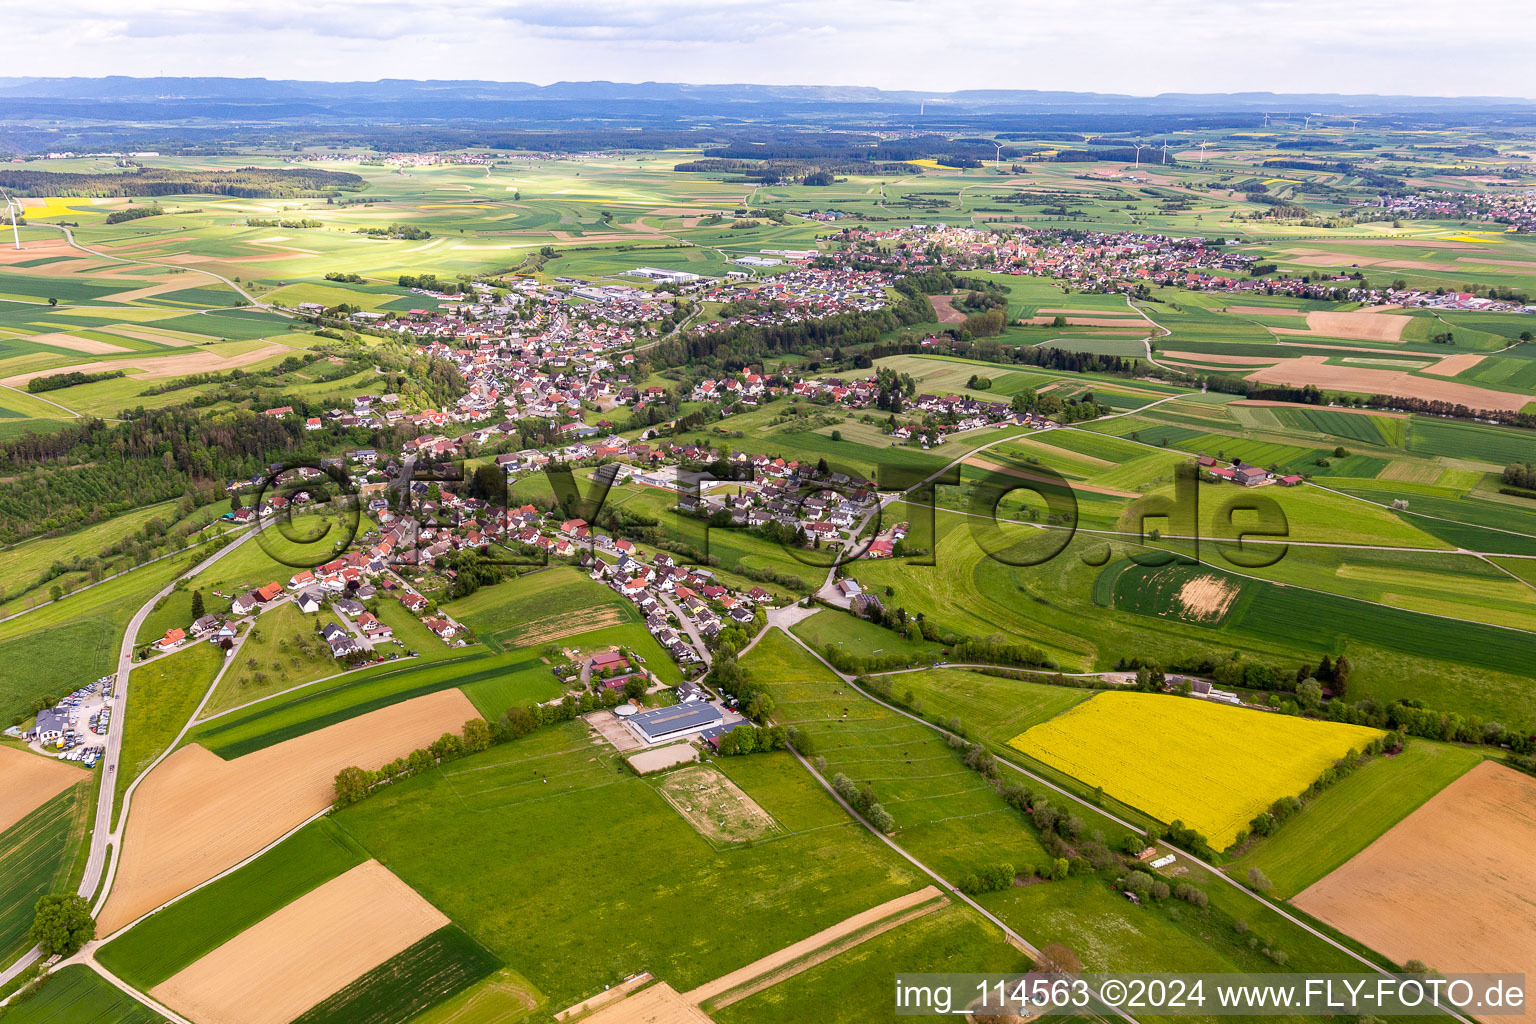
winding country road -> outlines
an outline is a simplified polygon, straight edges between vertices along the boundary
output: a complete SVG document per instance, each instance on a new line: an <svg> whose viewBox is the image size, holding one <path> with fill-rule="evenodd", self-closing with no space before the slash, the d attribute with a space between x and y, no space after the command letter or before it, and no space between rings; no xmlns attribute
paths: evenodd
<svg viewBox="0 0 1536 1024"><path fill-rule="evenodd" d="M1269 909L1297 927L1357 961L1372 971L1385 976L1391 976L1391 972L1287 911L1282 904L1263 898L1213 865L1164 839L1161 843L1247 897ZM890 711L947 737L955 734L921 717L884 701L860 687L855 681L855 677L839 670L801 639L786 630L785 635L813 656L842 682L872 702ZM1143 830L1068 790L1030 772L1012 761L1005 755L996 755L998 764L1044 787L1092 812L1138 834ZM1466 1017L1447 1009L1446 1014L1465 1024L1475 1024ZM801 758L802 763L830 790L825 781ZM988 918L1001 925L991 914L985 914ZM838 798L845 808L852 812L848 805ZM918 862L908 857L915 864L922 867ZM1014 934L1011 929L1006 929L1010 935ZM939 877L928 871L934 878Z"/></svg>
<svg viewBox="0 0 1536 1024"><path fill-rule="evenodd" d="M117 775L120 768L122 747L127 717L126 712L133 658L138 632L158 601L172 592L178 580L196 575L258 534L261 530L250 530L179 575L151 597L137 610L127 625L122 640L116 672L113 725L108 732L102 762L95 815L86 865L77 893L88 900L95 894L104 876L115 863L121 844L122 824L115 833L112 827ZM0 973L1 985L34 963L41 954L35 947ZM101 901L107 896L103 890Z"/></svg>
<svg viewBox="0 0 1536 1024"><path fill-rule="evenodd" d="M252 307L273 311L286 316L291 314L260 301L232 280L210 270L137 258L124 257L93 249L77 242L68 226L48 224L43 227L55 227L63 233L68 244L72 247L98 258L120 262L165 268L201 274L211 277L225 284L248 301Z"/></svg>

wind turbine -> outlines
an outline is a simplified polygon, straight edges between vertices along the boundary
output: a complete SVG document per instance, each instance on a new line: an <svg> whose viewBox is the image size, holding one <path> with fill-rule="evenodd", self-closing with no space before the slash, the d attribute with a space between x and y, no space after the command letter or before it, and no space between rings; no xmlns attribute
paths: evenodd
<svg viewBox="0 0 1536 1024"><path fill-rule="evenodd" d="M9 215L13 231L13 238L16 250L20 250L19 233L17 226L16 210L21 206L18 200L13 200L9 193L0 188L0 195L4 196L6 203L6 210Z"/></svg>
<svg viewBox="0 0 1536 1024"><path fill-rule="evenodd" d="M1001 151L1003 147L1003 144L999 142L994 143L997 152L995 162L996 166L1001 167Z"/></svg>
<svg viewBox="0 0 1536 1024"><path fill-rule="evenodd" d="M1134 166L1139 168L1139 155L1141 151L1146 148L1151 148L1150 144L1132 143L1135 150L1135 161Z"/></svg>
<svg viewBox="0 0 1536 1024"><path fill-rule="evenodd" d="M1202 140L1198 145L1200 152L1200 161L1203 165L1205 161L1207 147L1211 145L1210 142Z"/></svg>
<svg viewBox="0 0 1536 1024"><path fill-rule="evenodd" d="M1161 163L1166 165L1167 148L1168 146L1166 138L1162 142L1162 154Z"/></svg>
<svg viewBox="0 0 1536 1024"><path fill-rule="evenodd" d="M1267 112L1263 114L1263 121L1262 126L1267 128L1269 126L1270 116Z"/></svg>

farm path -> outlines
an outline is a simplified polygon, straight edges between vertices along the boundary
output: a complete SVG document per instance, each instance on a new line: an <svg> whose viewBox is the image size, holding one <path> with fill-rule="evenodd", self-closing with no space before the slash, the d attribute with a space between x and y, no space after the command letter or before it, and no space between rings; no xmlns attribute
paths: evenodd
<svg viewBox="0 0 1536 1024"><path fill-rule="evenodd" d="M168 558L191 551L205 541L200 542L149 559L130 568L104 577L97 581L85 584L56 600L66 600L75 595ZM21 616L55 602L54 598L38 603L0 618L1 623ZM242 526L216 535L212 539L250 528Z"/></svg>
<svg viewBox="0 0 1536 1024"><path fill-rule="evenodd" d="M115 853L122 838L111 831L116 775L120 762L127 715L118 713L109 731L101 767L102 776L86 866L76 893L89 900L95 893L109 864L109 843ZM114 691L118 709L126 709L136 638L143 621L153 610L155 603L172 592L176 583L174 579L145 602L127 624L120 649ZM216 551L176 579L187 578L205 569L244 544L260 531L252 530ZM40 951L35 947L0 973L0 983L6 982L40 958ZM121 988L123 984L102 971L103 975ZM125 796L124 809L133 790L131 785ZM219 671L221 675L232 659L227 659Z"/></svg>
<svg viewBox="0 0 1536 1024"><path fill-rule="evenodd" d="M944 893L963 902L1003 932L1008 942L1038 963L1043 957L1042 952L1020 934L961 890L871 824L850 805L816 769L810 762L792 747L788 748L800 764L849 815L886 846L935 882ZM1117 1009L1114 1014L1129 1024L1139 1024L1135 1017ZM851 678L828 665L826 666L851 685ZM791 635L792 639L804 646L803 642ZM820 655L810 652L820 660Z"/></svg>
<svg viewBox="0 0 1536 1024"><path fill-rule="evenodd" d="M118 727L109 731L95 821L87 865L78 890L79 895L89 898L94 894L108 867L108 843L116 854L121 836L111 832L115 786L107 784L119 768L122 744L127 720L126 710L136 637L144 620L153 610L155 604L174 590L174 579L142 605L128 623L120 649L115 693L120 714L115 716ZM261 531L253 529L222 548L177 578L188 578L202 571L249 541ZM133 789L131 785L125 796L124 811ZM226 669L232 659L227 659L219 674Z"/></svg>
<svg viewBox="0 0 1536 1024"><path fill-rule="evenodd" d="M263 303L247 292L237 283L221 275L205 269L119 256L92 249L77 241L70 228L60 225L44 225L57 227L64 235L69 245L98 258L110 260L118 262L168 268L187 271L211 277L223 283L245 299L255 308L277 311L282 315L290 315L266 303Z"/></svg>
<svg viewBox="0 0 1536 1024"><path fill-rule="evenodd" d="M1214 866L1164 839L1161 844L1176 851L1192 864L1256 902L1263 905L1292 924L1347 955L1370 970L1384 976L1392 976L1385 968L1290 913L1283 904L1265 899ZM1034 774L1012 761L1008 751L992 750L999 764L1077 804L1097 815L1102 816L1131 831L1141 833L1141 829L1046 779ZM838 670L799 638L786 632L788 637L807 651L843 682L866 698L888 710L945 736L962 739L949 731L901 708L889 704L858 686L854 677ZM799 753L790 748L797 758L856 820L863 821ZM864 822L867 828L905 856L904 851ZM1463 1015L1449 1011L1448 1015L1465 1024L1476 1024ZM1014 934L982 908L976 907L986 916L1003 927L1008 934ZM907 859L937 879L936 875L908 855ZM958 896L974 907L975 903L957 891ZM938 879L949 889L948 883Z"/></svg>
<svg viewBox="0 0 1536 1024"><path fill-rule="evenodd" d="M826 579L815 596L843 609L850 607L849 599L836 591L835 584L837 568L857 557L860 552L854 551L860 540L860 535L870 519L886 506L904 498L907 494L918 492L975 456L995 446L1016 439L1021 434L1009 433L966 451L906 490L881 496L878 505L867 513L849 530L850 536L843 546L844 554L828 571ZM1182 394L1175 394L1148 403L1137 408L1100 417L1095 422L1139 413L1164 403L1186 397ZM1051 429L1072 429L1057 427Z"/></svg>
<svg viewBox="0 0 1536 1024"><path fill-rule="evenodd" d="M0 388L33 398L41 401L62 411L72 418L79 418L80 414L73 410L41 395L23 391L18 388L5 384L0 384Z"/></svg>

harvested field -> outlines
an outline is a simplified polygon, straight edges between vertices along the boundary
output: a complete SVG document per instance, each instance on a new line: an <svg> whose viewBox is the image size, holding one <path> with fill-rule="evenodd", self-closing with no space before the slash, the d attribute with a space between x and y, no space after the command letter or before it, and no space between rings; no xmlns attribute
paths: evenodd
<svg viewBox="0 0 1536 1024"><path fill-rule="evenodd" d="M251 855L327 807L333 799L333 778L340 769L354 765L373 769L437 738L445 731L457 731L478 712L460 690L450 689L395 704L226 762L196 743L179 749L144 778L131 802L123 846L109 898L98 919L98 934L107 935Z"/></svg>
<svg viewBox="0 0 1536 1024"><path fill-rule="evenodd" d="M1536 780L1491 761L1483 761L1409 815L1351 860L1294 898L1295 905L1400 963L1419 958L1436 971L1521 972L1536 976L1536 896L1520 879L1526 877L1531 850L1536 847Z"/></svg>
<svg viewBox="0 0 1536 1024"><path fill-rule="evenodd" d="M1271 328L1273 333L1291 335L1311 334L1357 340L1385 342L1399 342L1404 329L1412 319L1406 316L1360 310L1352 312L1330 312L1314 311L1306 314L1307 326L1305 330L1286 328Z"/></svg>
<svg viewBox="0 0 1536 1024"><path fill-rule="evenodd" d="M698 748L686 741L658 748L644 750L630 756L627 761L637 774L644 775L675 767L698 760Z"/></svg>
<svg viewBox="0 0 1536 1024"><path fill-rule="evenodd" d="M188 336L178 336L174 332L146 327L126 327L118 325L98 329L105 333L172 347L186 347L204 343L210 339Z"/></svg>
<svg viewBox="0 0 1536 1024"><path fill-rule="evenodd" d="M843 941L855 937L861 942L888 929L871 927L889 920L893 926L911 918L908 912L937 910L949 902L935 886L929 886L873 907L686 993L683 998L694 1004L703 1004L715 999L720 1006L728 1003L718 998L730 993L740 999L768 985L751 986L752 982L765 977L773 983L806 969L853 945Z"/></svg>
<svg viewBox="0 0 1536 1024"><path fill-rule="evenodd" d="M956 323L964 321L966 315L952 306L954 295L930 295L929 301L933 308L940 323Z"/></svg>
<svg viewBox="0 0 1536 1024"><path fill-rule="evenodd" d="M1529 270L1536 270L1536 264L1528 260L1498 259L1494 258L1458 257L1457 263L1470 263L1514 267Z"/></svg>
<svg viewBox="0 0 1536 1024"><path fill-rule="evenodd" d="M1405 372L1327 364L1323 356L1303 356L1248 374L1245 379L1262 383L1300 385L1312 384L1325 388L1371 394L1376 393L1461 404L1473 409L1518 411L1531 401L1530 396L1510 393L1449 381L1430 380Z"/></svg>
<svg viewBox="0 0 1536 1024"><path fill-rule="evenodd" d="M709 765L672 773L657 785L657 792L697 831L712 843L729 844L762 839L784 831L777 821L721 772Z"/></svg>
<svg viewBox="0 0 1536 1024"><path fill-rule="evenodd" d="M448 918L377 862L369 860L304 895L211 952L150 991L155 998L205 1024L286 1024L309 1008L450 922Z"/></svg>
<svg viewBox="0 0 1536 1024"><path fill-rule="evenodd" d="M1277 307L1238 305L1234 305L1225 308L1225 313L1265 316L1306 316L1306 311L1285 307Z"/></svg>
<svg viewBox="0 0 1536 1024"><path fill-rule="evenodd" d="M1438 376L1453 377L1480 364L1485 358L1484 354L1472 353L1463 353L1447 357L1430 366L1424 368L1424 372Z"/></svg>
<svg viewBox="0 0 1536 1024"><path fill-rule="evenodd" d="M1343 253L1312 250L1289 250L1297 254L1288 261L1305 266L1320 267L1332 267L1373 266L1387 268L1412 269L1449 272L1457 269L1454 264L1383 257L1370 257Z"/></svg>
<svg viewBox="0 0 1536 1024"><path fill-rule="evenodd" d="M127 347L91 339L81 338L65 333L52 333L25 337L26 341L87 354L105 355L130 351Z"/></svg>
<svg viewBox="0 0 1536 1024"><path fill-rule="evenodd" d="M0 834L74 783L87 780L89 776L76 767L56 760L7 746L0 746Z"/></svg>
<svg viewBox="0 0 1536 1024"><path fill-rule="evenodd" d="M644 989L624 999L608 1003L596 1012L583 1018L584 1024L713 1024L713 1020L686 997L663 982Z"/></svg>
<svg viewBox="0 0 1536 1024"><path fill-rule="evenodd" d="M569 636L592 631L619 624L626 620L619 608L611 605L578 612L553 615L528 621L521 628L508 632L504 639L508 646L532 646L546 643Z"/></svg>
<svg viewBox="0 0 1536 1024"><path fill-rule="evenodd" d="M291 350L282 345L269 343L245 352L227 356L208 351L139 358L128 360L86 362L70 366L69 370L89 373L105 370L126 370L134 378L166 378L206 372L219 372L249 365ZM15 375L0 382L15 387L24 387L30 379L58 371L50 370L39 370Z"/></svg>
<svg viewBox="0 0 1536 1024"><path fill-rule="evenodd" d="M1066 318L1069 326L1106 327L1122 327L1139 323L1139 318L1127 317L1115 317L1100 315L1093 316L1070 316ZM1039 326L1051 326L1054 320L1054 316L1036 316L1021 320L1025 324Z"/></svg>
<svg viewBox="0 0 1536 1024"><path fill-rule="evenodd" d="M1218 621L1222 619L1239 593L1239 588L1219 577L1212 575L1206 575L1188 579L1178 592L1175 598L1186 612L1185 617L1198 621Z"/></svg>
<svg viewBox="0 0 1536 1024"><path fill-rule="evenodd" d="M0 265L6 265L53 257L77 257L82 254L61 240L23 241L21 250L17 250L7 246L0 250Z"/></svg>
<svg viewBox="0 0 1536 1024"><path fill-rule="evenodd" d="M111 297L114 302L128 302L153 297L165 293L183 290L190 286L182 277L174 276L168 280L161 278L156 283L140 288L115 294Z"/></svg>
<svg viewBox="0 0 1536 1024"><path fill-rule="evenodd" d="M1178 351L1164 351L1157 353L1161 356L1188 362L1201 363L1213 363L1238 366L1259 366L1270 365L1278 361L1280 357L1265 357L1230 355L1218 353L1198 353Z"/></svg>

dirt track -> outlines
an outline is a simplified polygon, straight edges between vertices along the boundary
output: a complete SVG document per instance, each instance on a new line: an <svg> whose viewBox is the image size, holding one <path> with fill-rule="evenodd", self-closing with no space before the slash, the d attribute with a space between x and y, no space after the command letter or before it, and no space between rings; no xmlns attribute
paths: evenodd
<svg viewBox="0 0 1536 1024"><path fill-rule="evenodd" d="M942 895L935 886L929 885L919 890L888 901L845 919L804 939L705 984L685 994L684 998L695 1004L701 1004L810 955L882 920L900 915Z"/></svg>
<svg viewBox="0 0 1536 1024"><path fill-rule="evenodd" d="M933 308L940 323L956 323L963 322L966 316L963 312L954 308L952 304L954 296L948 295L934 295L929 297L929 301Z"/></svg>
<svg viewBox="0 0 1536 1024"><path fill-rule="evenodd" d="M140 784L131 802L121 856L110 896L98 920L98 935L108 935L163 903L255 853L331 804L335 772L352 764L373 769L439 737L445 731L457 732L478 712L460 690L452 689L402 702L226 762L198 744L182 747L155 768Z"/></svg>
<svg viewBox="0 0 1536 1024"><path fill-rule="evenodd" d="M47 801L75 783L88 780L89 775L72 765L12 747L0 746L0 833L4 831Z"/></svg>
<svg viewBox="0 0 1536 1024"><path fill-rule="evenodd" d="M609 1003L583 1020L583 1024L713 1024L713 1020L686 997L664 982L644 989L632 996Z"/></svg>
<svg viewBox="0 0 1536 1024"><path fill-rule="evenodd" d="M309 892L239 934L150 991L152 996L202 1024L284 1024L447 923L449 919L376 861L369 860Z"/></svg>
<svg viewBox="0 0 1536 1024"><path fill-rule="evenodd" d="M966 458L963 464L1034 482L1059 486L1061 479L1045 474L1038 474L978 458ZM1073 490L1127 498L1140 498L1141 494L1095 486L1073 481L1070 485Z"/></svg>
<svg viewBox="0 0 1536 1024"><path fill-rule="evenodd" d="M1532 849L1536 849L1536 780L1490 761L1483 761L1339 868L1298 895L1292 902L1302 909L1400 963L1419 958L1436 971L1521 972L1536 978L1536 895L1527 883Z"/></svg>

